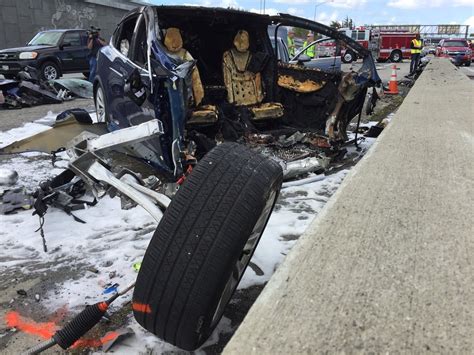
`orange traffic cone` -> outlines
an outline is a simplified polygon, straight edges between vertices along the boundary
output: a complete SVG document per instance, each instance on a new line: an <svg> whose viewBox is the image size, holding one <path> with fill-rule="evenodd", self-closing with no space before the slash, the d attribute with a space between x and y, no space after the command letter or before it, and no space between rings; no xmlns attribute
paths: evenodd
<svg viewBox="0 0 474 355"><path fill-rule="evenodd" d="M391 77L389 83L389 90L384 92L386 94L399 94L398 88L397 73L397 68L395 64L392 67L392 72Z"/></svg>

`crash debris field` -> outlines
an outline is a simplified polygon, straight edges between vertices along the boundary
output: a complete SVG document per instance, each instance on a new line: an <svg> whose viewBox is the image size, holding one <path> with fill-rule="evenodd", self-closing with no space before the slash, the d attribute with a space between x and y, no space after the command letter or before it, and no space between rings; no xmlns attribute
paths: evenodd
<svg viewBox="0 0 474 355"><path fill-rule="evenodd" d="M331 352L425 352L472 353L472 339L474 299L473 241L473 83L447 60L424 58L418 70L395 83L396 95L390 95L376 70L388 70L388 64L375 64L369 51L349 38L344 39L364 59L347 72L316 69L269 59L274 53L264 46L250 49L249 36L267 40L267 25L256 22L254 32L240 29L225 34L234 44L212 54L190 40L207 60L222 61L225 85L214 85L215 73L197 70L192 60L183 63L172 59L164 72L158 72L149 83L136 67L121 86L110 86L77 79L36 80L34 71L23 72L19 80L0 80L1 101L7 122L0 122L0 353L20 353L49 339L70 352L179 353L197 348L196 353L258 354ZM181 8L164 7L165 43L154 43L155 57L168 53L171 41L183 52L181 33L192 34L201 20L181 22ZM99 303L91 307L105 307L92 330L63 347L57 331L86 307L110 298L114 304ZM205 18L218 15L239 23L238 10L200 10ZM112 66L120 53L110 45L99 55ZM220 35L227 23L216 21L208 35ZM323 33L343 36L327 26L312 24ZM141 11L152 19L155 13L149 6ZM13 122L14 112L24 116L20 124ZM154 91L158 96L158 105L150 109ZM280 20L298 21L294 16L284 15ZM126 107L114 100L128 100ZM177 21L183 30L171 26ZM152 27L143 35L154 34Z"/></svg>
<svg viewBox="0 0 474 355"><path fill-rule="evenodd" d="M464 262L472 256L472 248L463 244L465 253L452 254L459 244L459 236L472 229L463 214L472 215L472 205L467 204L463 213L457 212L458 227L448 234L439 233L430 227L424 232L420 221L438 208L444 210L437 195L420 210L412 211L412 198L428 197L427 187L446 185L456 189L442 193L444 203L464 203L471 194L472 185L463 197L458 194L462 186L444 179L472 175L472 163L462 164L463 154L446 169L439 169L458 146L472 144L472 126L448 120L449 130L437 151L428 150L438 133L435 127L425 132L424 148L420 150L409 132L417 131L427 117L415 109L429 98L431 108L440 90L439 86L429 91L421 88L433 75L454 76L469 90L473 90L448 63L434 60L427 68L396 114L375 122L366 117L361 125L359 147L347 145L343 160L331 165L324 173L304 172L303 178L288 177L260 242L222 320L200 350L209 354L221 352L237 330L236 335L226 348L227 353L241 353L242 337L250 340L246 352L263 352L275 346L290 352L317 347L339 350L356 348L377 350L385 346L361 339L363 331L383 333L379 327L390 321L395 326L399 316L406 323L416 319L430 321L447 306L426 295L447 292L459 301L447 325L435 321L432 335L447 326L454 332L464 333L472 314L463 305L472 305L471 293L460 290L449 281L443 287L444 277L455 277L458 287L473 288L466 278L468 267ZM119 199L103 198L95 205L74 212L74 217L54 208L46 215L43 227L48 246L47 254L42 249L38 217L32 215L30 210L1 215L1 289L2 317L5 323L1 331L0 346L6 352L17 353L51 336L57 328L83 307L132 282L137 277L137 267L156 227L156 221L139 207L123 210ZM113 349L114 353L151 352L165 353L178 350L143 329L132 317L130 299L123 296L112 306L110 320L102 322L76 345L74 349ZM31 194L39 183L60 173L67 167L69 158L65 152L58 152L53 166L49 153L30 152L2 155L0 169L13 169L19 174L16 186ZM338 307L357 310L362 318L349 311L338 326L326 327L320 339L329 339L326 345L308 343L309 337L302 338L284 326L309 321L308 325L299 327L298 334L315 331L313 325L325 321L320 315ZM2 147L52 129L58 115L50 113L34 122L0 133ZM447 338L432 338L415 328L414 333L401 331L399 339L416 333L415 341L406 343L406 350L436 348L448 343ZM303 141L310 138L297 134L280 141L281 145L301 146L285 157L300 156ZM372 128L390 123L389 128L373 149L376 138L363 137ZM420 305L426 297L424 317L417 316L408 299L416 299ZM417 173L407 176L408 181L399 179L395 170L406 171L406 163ZM337 229L319 232L333 213L338 222L328 222ZM414 214L416 221L407 223L393 212ZM353 295L343 298L324 296L324 292L344 294L345 289ZM377 162L384 165L383 171L392 171L388 180L378 173ZM382 316L391 307L401 307L390 320ZM268 281L270 282L241 325L245 314ZM422 275L432 275L432 266L440 276L427 283ZM401 147L395 133L411 137ZM462 341L450 349L466 349L473 345ZM385 96L379 105L389 107L395 101ZM291 318L282 323L271 319L276 314ZM279 337L266 337L264 328L272 329ZM460 268L450 273L445 269L454 262ZM337 342L339 334L350 334L345 342ZM347 278L344 273L350 269L360 273ZM386 304L374 293L388 294ZM374 196L379 203L389 202L390 208L374 204ZM425 185L420 179L434 169ZM353 282L371 275L371 282ZM348 202L341 202L349 189L351 197ZM405 238L393 236L401 227ZM380 265L379 253L390 265ZM378 188L382 183L396 184L392 187ZM272 277L288 253L292 254ZM370 235L377 241L377 247L371 246ZM357 251L357 262L351 259L353 251ZM377 273L371 266L378 259ZM303 308L294 309L296 299ZM328 304L342 299L340 306ZM97 121L96 114L90 113L91 120ZM391 256L391 250L404 250ZM430 253L439 261L433 264ZM354 133L349 133L349 140L356 138ZM302 309L308 316L298 313L297 309ZM340 266L330 266L330 259ZM304 171L305 163L296 166ZM436 312L429 312L430 307L436 307ZM384 150L390 157L380 156ZM340 222L348 218L356 218L348 222ZM422 254L421 264L415 260ZM407 279L396 276L406 273ZM368 153L363 162L355 164ZM449 135L459 135L453 141ZM401 303L391 303L399 297ZM337 281L323 280L325 276ZM283 339L294 337L290 343ZM436 226L442 225L440 216ZM316 305L315 296L321 297Z"/></svg>

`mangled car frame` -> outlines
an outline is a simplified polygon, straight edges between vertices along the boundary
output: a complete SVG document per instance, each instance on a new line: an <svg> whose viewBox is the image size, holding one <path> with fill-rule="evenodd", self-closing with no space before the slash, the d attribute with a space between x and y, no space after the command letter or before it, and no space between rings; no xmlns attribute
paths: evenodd
<svg viewBox="0 0 474 355"><path fill-rule="evenodd" d="M110 133L99 136L85 131L69 145L70 171L87 183L97 198L109 192L140 205L158 220L159 224L144 256L135 287L132 306L136 320L146 329L168 342L188 350L197 348L207 339L219 321L249 262L260 239L279 193L283 178L280 138L302 132L315 153L329 157L347 140L346 129L349 122L361 112L368 89L380 83L371 54L356 42L327 26L289 15L269 16L225 9L186 7L143 7L127 14L117 28L109 45L101 50L98 59L98 74L94 84L94 97L99 121L105 122ZM274 26L276 38L279 26L297 26L335 39L364 59L359 72L324 71L280 61L272 44L277 40L268 35L268 26ZM256 149L263 141L266 149Z"/></svg>

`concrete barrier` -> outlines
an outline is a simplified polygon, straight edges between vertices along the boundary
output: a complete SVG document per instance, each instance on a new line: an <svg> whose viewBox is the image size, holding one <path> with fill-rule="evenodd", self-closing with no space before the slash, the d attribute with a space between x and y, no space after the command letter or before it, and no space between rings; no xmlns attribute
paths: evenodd
<svg viewBox="0 0 474 355"><path fill-rule="evenodd" d="M389 125L367 155L350 173L334 196L300 239L271 279L225 349L224 354L292 354L320 352L474 353L474 225L474 84L447 60L433 59L410 92Z"/></svg>

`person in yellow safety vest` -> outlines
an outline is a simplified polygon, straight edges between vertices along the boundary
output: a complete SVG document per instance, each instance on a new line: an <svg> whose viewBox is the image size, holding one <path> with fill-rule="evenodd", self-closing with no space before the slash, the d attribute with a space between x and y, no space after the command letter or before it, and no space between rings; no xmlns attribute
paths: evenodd
<svg viewBox="0 0 474 355"><path fill-rule="evenodd" d="M313 59L315 56L315 45L308 47L304 53L305 54L310 58ZM307 35L307 39L303 44L303 48L305 47L314 41L314 34L311 32L310 31Z"/></svg>
<svg viewBox="0 0 474 355"><path fill-rule="evenodd" d="M288 29L287 41L287 45L290 58L290 59L294 57L296 48L295 45L294 38L295 34L293 30L291 28L289 31Z"/></svg>
<svg viewBox="0 0 474 355"><path fill-rule="evenodd" d="M418 66L420 61L420 57L422 48L422 42L420 39L420 35L418 32L412 40L410 45L411 51L411 52L410 75L415 74L414 73Z"/></svg>

